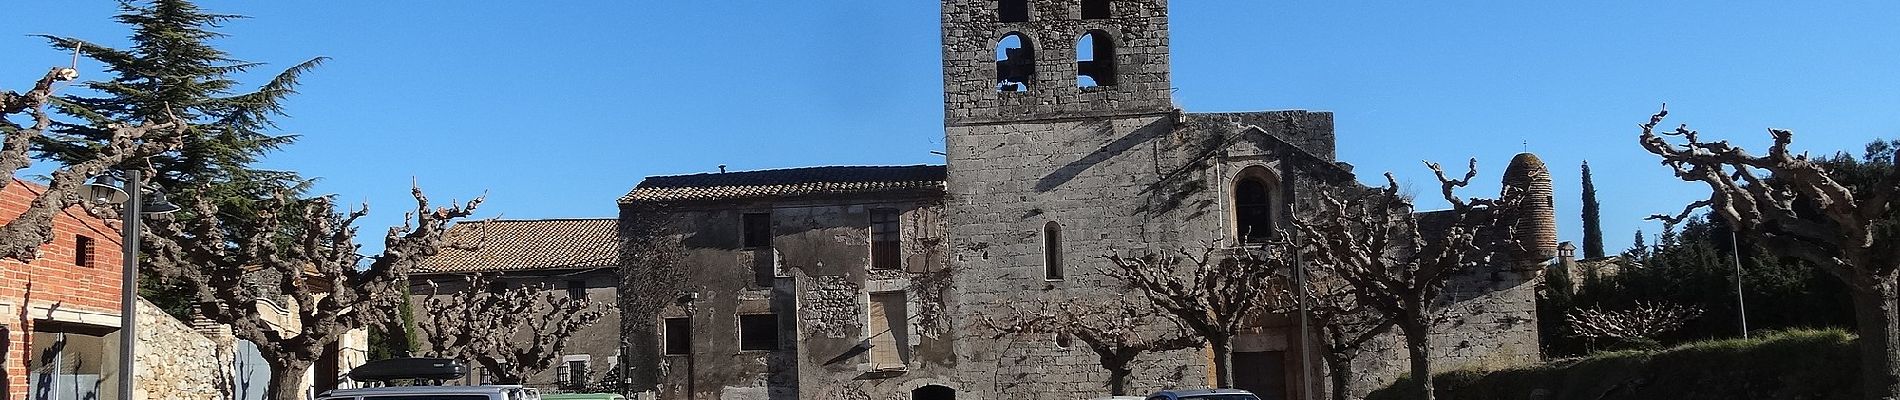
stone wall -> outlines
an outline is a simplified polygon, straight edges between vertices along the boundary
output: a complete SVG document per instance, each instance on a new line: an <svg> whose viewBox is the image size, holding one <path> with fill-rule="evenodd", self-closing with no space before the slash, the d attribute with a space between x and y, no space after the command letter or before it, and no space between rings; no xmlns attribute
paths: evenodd
<svg viewBox="0 0 1900 400"><path fill-rule="evenodd" d="M694 295L668 305L657 315L625 315L622 322L633 345L633 368L650 374L634 373L636 388L657 387L657 398L784 399L893 398L925 384L947 384L955 361L942 325L943 295L948 290L930 277L943 275L942 224L938 193L922 193L742 201L714 201L672 206L662 210L684 248L681 261L686 274L680 286ZM900 370L868 371L866 356L858 347L880 332L868 332L868 303L872 293L906 293L910 361ZM896 269L882 270L871 268L870 212L879 208L898 210L902 262ZM739 315L777 314L779 346L776 350L743 350L739 344ZM688 317L691 322L691 354L661 355L664 342L658 319ZM771 246L752 248L741 245L743 214L770 213ZM650 220L645 217L623 215L623 220ZM630 299L647 294L623 293L621 298ZM758 280L769 275L770 286Z"/></svg>
<svg viewBox="0 0 1900 400"><path fill-rule="evenodd" d="M137 349L135 399L189 400L193 399L216 400L225 398L231 389L229 377L230 353L220 351L220 344L184 323L173 318L147 301L141 300L138 305Z"/></svg>
<svg viewBox="0 0 1900 400"><path fill-rule="evenodd" d="M1176 137L1172 116L1045 121L948 127L946 144L949 157L947 214L957 292L956 322L1034 311L1036 304L1111 299L1125 292L1119 283L1099 273L1112 266L1101 256L1167 248L1176 243L1206 242L1220 236L1220 226L1212 216L1217 203L1201 200L1209 189L1198 167L1185 169L1174 154L1185 142ZM959 332L960 398L1008 398L1028 392L1055 398L1089 398L1106 394L1106 374L1091 351L1060 347L1053 337L999 335L968 322ZM1203 386L1206 374L1197 351L1150 355L1131 379L1130 392L1138 393L1171 387ZM1052 222L1061 228L1064 278L1045 278L1044 228ZM1163 178L1177 173L1185 174L1179 181Z"/></svg>

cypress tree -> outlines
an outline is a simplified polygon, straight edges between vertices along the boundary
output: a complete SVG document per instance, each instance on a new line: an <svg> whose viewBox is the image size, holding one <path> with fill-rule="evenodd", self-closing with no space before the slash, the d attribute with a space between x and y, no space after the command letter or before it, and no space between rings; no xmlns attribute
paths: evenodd
<svg viewBox="0 0 1900 400"><path fill-rule="evenodd" d="M1600 205L1597 200L1591 172L1586 160L1581 166L1582 186L1582 224L1584 231L1583 239L1584 243L1584 258L1589 259L1601 258L1606 256L1600 218Z"/></svg>
<svg viewBox="0 0 1900 400"><path fill-rule="evenodd" d="M111 135L105 124L122 121L168 121L175 117L189 124L180 150L118 167L150 170L148 183L171 195L169 200L185 207L179 218L225 218L234 235L251 226L257 201L282 193L300 195L309 183L294 172L262 169L254 165L266 154L295 141L296 136L276 133L272 118L284 115L283 101L294 93L301 75L326 61L323 57L312 58L285 70L253 90L245 91L231 76L263 65L236 59L210 43L225 35L212 31L239 16L206 12L188 0L153 0L145 2L122 2L116 21L131 27L130 48L118 49L71 37L40 35L56 48L80 53L105 65L110 80L84 82L87 92L62 96L54 103L59 112L72 118L34 144L37 157L64 162L91 158ZM175 315L184 316L195 294L177 285L149 275L141 280L141 294ZM197 198L218 203L222 216L189 215Z"/></svg>

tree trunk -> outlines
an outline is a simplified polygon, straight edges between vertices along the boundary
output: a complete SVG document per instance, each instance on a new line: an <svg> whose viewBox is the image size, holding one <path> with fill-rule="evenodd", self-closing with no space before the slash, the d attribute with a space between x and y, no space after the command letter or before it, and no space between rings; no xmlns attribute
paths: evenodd
<svg viewBox="0 0 1900 400"><path fill-rule="evenodd" d="M1416 400L1429 400L1433 399L1432 373L1430 364L1429 329L1422 319L1413 318L1401 323L1401 329L1405 337L1411 366L1411 388Z"/></svg>
<svg viewBox="0 0 1900 400"><path fill-rule="evenodd" d="M1330 384L1329 392L1331 400L1348 400L1348 386L1351 380L1352 372L1349 359L1343 355L1329 351L1322 355L1327 367L1328 377Z"/></svg>
<svg viewBox="0 0 1900 400"><path fill-rule="evenodd" d="M1231 337L1218 335L1207 338L1213 352L1214 362L1214 370L1217 388L1233 388L1233 381Z"/></svg>
<svg viewBox="0 0 1900 400"><path fill-rule="evenodd" d="M305 400L306 396L304 392L309 388L305 381L306 374L311 364L310 362L290 361L279 361L266 358L270 369L270 377L266 389L265 398L271 400Z"/></svg>
<svg viewBox="0 0 1900 400"><path fill-rule="evenodd" d="M1124 365L1121 366L1109 368L1110 375L1109 382L1110 395L1115 396L1122 396L1127 395L1126 391L1127 381L1128 377L1132 374L1132 370Z"/></svg>
<svg viewBox="0 0 1900 400"><path fill-rule="evenodd" d="M1870 287L1853 291L1856 314L1858 341L1860 350L1863 399L1889 400L1900 398L1900 348L1896 348L1896 339L1900 337L1900 318L1896 318L1896 311L1900 311L1900 292L1891 278Z"/></svg>

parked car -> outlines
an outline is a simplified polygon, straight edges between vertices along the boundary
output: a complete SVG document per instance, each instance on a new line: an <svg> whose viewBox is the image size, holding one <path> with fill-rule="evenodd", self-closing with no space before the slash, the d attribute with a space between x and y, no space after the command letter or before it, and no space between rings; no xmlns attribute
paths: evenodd
<svg viewBox="0 0 1900 400"><path fill-rule="evenodd" d="M333 390L317 396L317 400L544 400L535 389L514 385L481 385L471 386L446 385L442 386L399 386Z"/></svg>
<svg viewBox="0 0 1900 400"><path fill-rule="evenodd" d="M618 394L606 393L569 393L565 394L548 394L542 396L542 400L625 400L627 398Z"/></svg>
<svg viewBox="0 0 1900 400"><path fill-rule="evenodd" d="M1186 390L1165 390L1149 396L1146 400L1261 400L1259 397L1248 391L1236 389L1190 389Z"/></svg>
<svg viewBox="0 0 1900 400"><path fill-rule="evenodd" d="M543 400L537 390L519 385L415 385L411 386L390 386L338 389L329 391L316 396L316 400ZM368 362L353 369L348 375L355 381L389 385L393 382L436 383L462 378L469 371L466 366L453 360L432 358L398 358Z"/></svg>

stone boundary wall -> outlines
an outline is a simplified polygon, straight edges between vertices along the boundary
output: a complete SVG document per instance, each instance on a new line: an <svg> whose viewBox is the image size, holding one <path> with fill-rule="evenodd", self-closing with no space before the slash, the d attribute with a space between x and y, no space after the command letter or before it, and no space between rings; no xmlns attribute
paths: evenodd
<svg viewBox="0 0 1900 400"><path fill-rule="evenodd" d="M185 323L177 320L142 298L138 305L137 326L138 346L135 350L137 357L135 399L166 400L217 400L225 398L225 392L229 389L227 372L223 367L230 364L227 359L228 353L219 351L219 344Z"/></svg>

